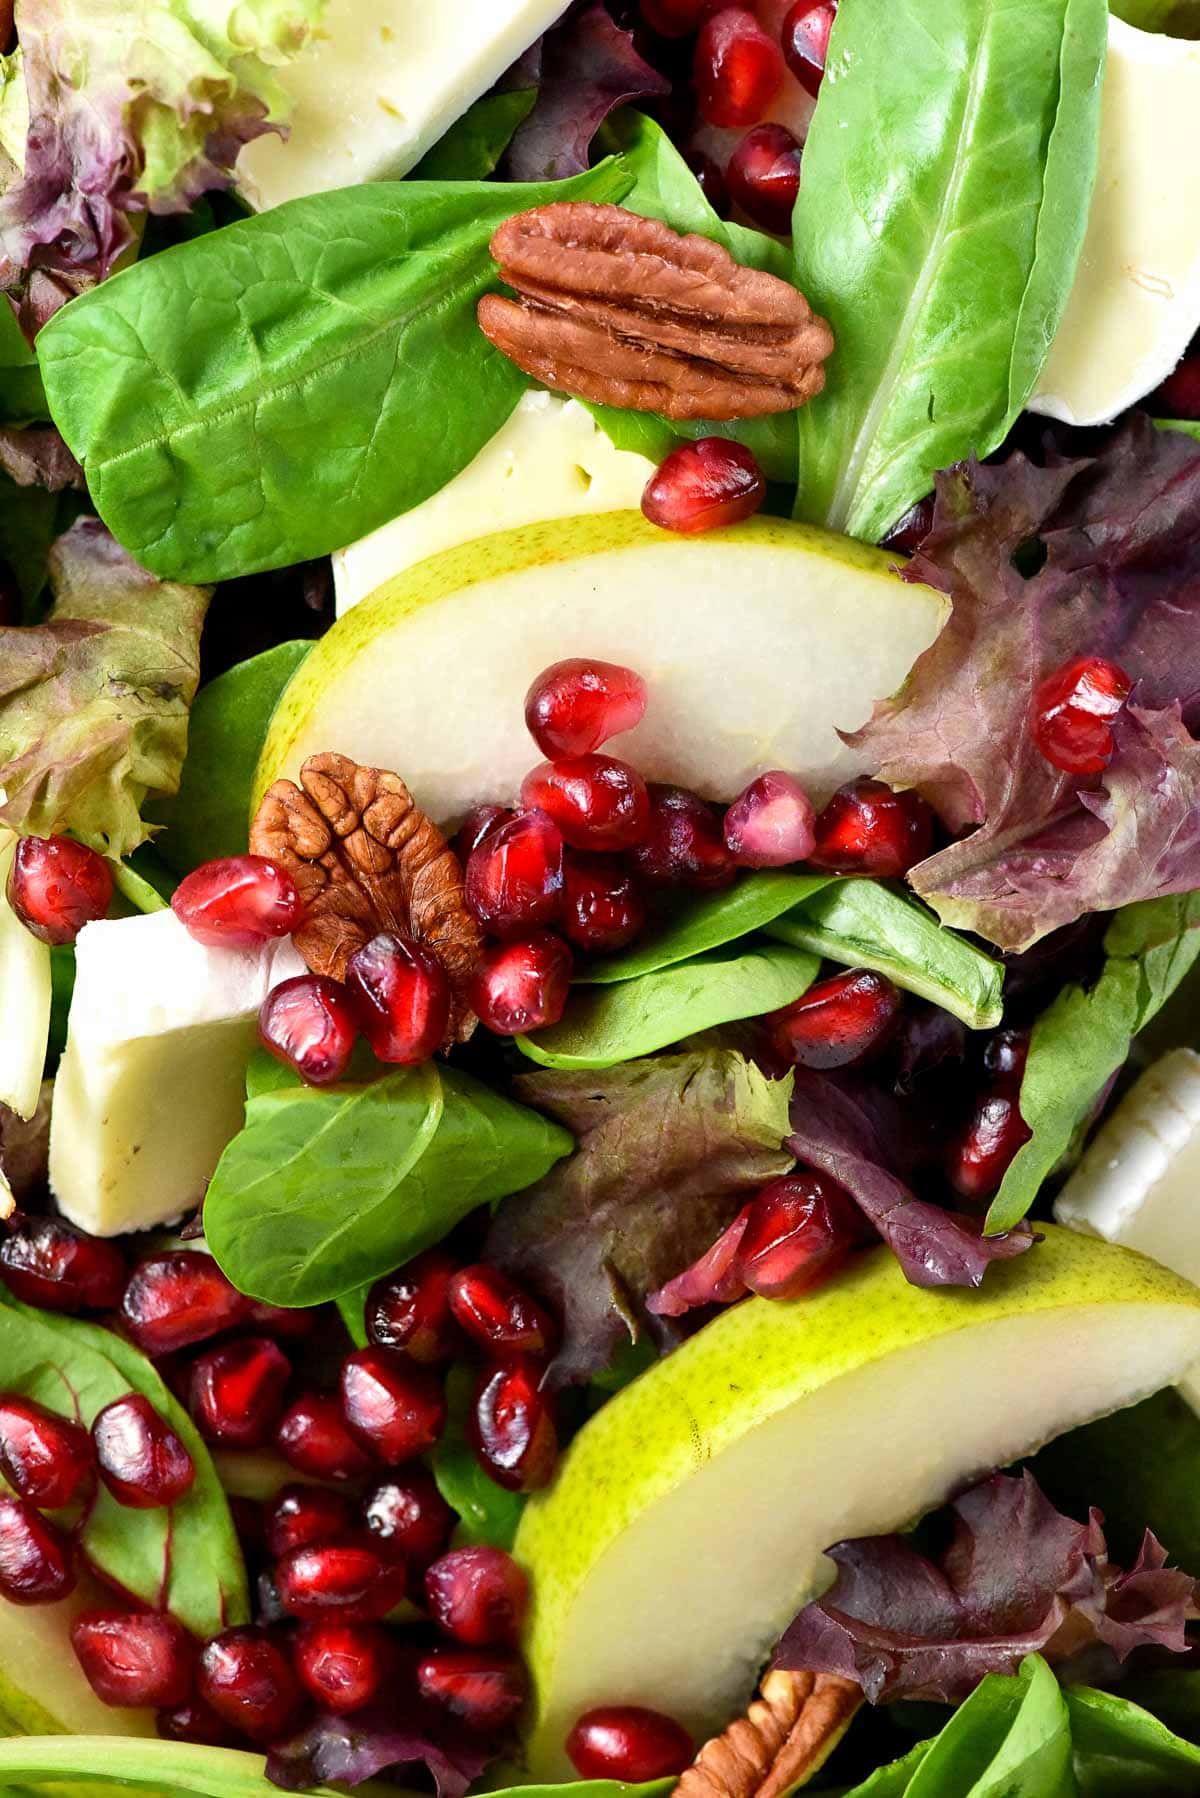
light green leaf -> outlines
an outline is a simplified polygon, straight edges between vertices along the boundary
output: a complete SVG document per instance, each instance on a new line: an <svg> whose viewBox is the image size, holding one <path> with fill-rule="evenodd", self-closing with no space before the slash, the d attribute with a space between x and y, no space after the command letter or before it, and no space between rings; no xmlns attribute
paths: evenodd
<svg viewBox="0 0 1200 1798"><path fill-rule="evenodd" d="M1200 1792L1200 1748L1173 1734L1162 1722L1118 1694L1077 1687L1066 1691L1080 1791L1084 1798L1180 1798Z"/></svg>
<svg viewBox="0 0 1200 1798"><path fill-rule="evenodd" d="M48 417L44 391L35 352L27 342L10 307L5 305L0 308L0 423L23 423ZM6 84L0 91L6 94L9 90Z"/></svg>
<svg viewBox="0 0 1200 1798"><path fill-rule="evenodd" d="M537 98L536 87L486 94L472 106L426 154L409 175L411 180L432 181L483 180L492 174L518 128L529 114Z"/></svg>
<svg viewBox="0 0 1200 1798"><path fill-rule="evenodd" d="M726 891L687 897L665 918L644 933L630 949L585 963L575 977L577 984L606 984L633 979L730 943L773 922L841 878L835 875L810 875L774 870L748 874Z"/></svg>
<svg viewBox="0 0 1200 1798"><path fill-rule="evenodd" d="M1154 421L1156 428L1179 432L1190 436L1200 441L1200 421L1192 421L1156 419Z"/></svg>
<svg viewBox="0 0 1200 1798"><path fill-rule="evenodd" d="M1053 1673L1040 1656L1029 1656L1016 1677L989 1675L958 1709L926 1753L905 1791L905 1798L1077 1798L1071 1759L1071 1729L1066 1703Z"/></svg>

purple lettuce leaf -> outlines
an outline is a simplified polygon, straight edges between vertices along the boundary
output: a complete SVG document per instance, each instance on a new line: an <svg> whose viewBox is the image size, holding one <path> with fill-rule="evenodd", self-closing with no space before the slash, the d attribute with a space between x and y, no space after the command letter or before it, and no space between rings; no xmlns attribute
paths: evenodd
<svg viewBox="0 0 1200 1798"><path fill-rule="evenodd" d="M911 883L949 925L977 932L1007 950L1021 950L1083 914L1200 887L1200 747L1190 734L1200 728L1200 444L1136 418L1116 432L1097 458L1036 466L1019 453L996 465L964 464L939 477L934 525L904 573L952 595L953 613L936 642L918 659L904 687L849 739L889 783L920 790L959 839L911 871ZM1080 780L1057 771L1038 753L1030 728L1036 687L1055 668L1083 653L1119 663L1135 683L1130 703L1116 723L1113 759L1104 774Z"/></svg>
<svg viewBox="0 0 1200 1798"><path fill-rule="evenodd" d="M587 169L590 142L611 112L626 103L669 94L671 83L642 59L634 46L633 33L619 29L600 0L591 0L541 39L539 97L531 113L515 134L506 159L505 172L511 180L531 182L565 178Z"/></svg>
<svg viewBox="0 0 1200 1798"><path fill-rule="evenodd" d="M452 1740L444 1725L415 1711L408 1716L378 1703L349 1716L324 1711L295 1736L271 1749L266 1768L268 1779L285 1790L300 1791L331 1781L353 1787L390 1769L425 1768L433 1781L439 1798L461 1798L494 1757L494 1753L466 1740Z"/></svg>
<svg viewBox="0 0 1200 1798"><path fill-rule="evenodd" d="M23 427L0 427L0 468L19 487L38 487L56 494L68 488L83 492L85 485L82 469L55 427L30 425Z"/></svg>
<svg viewBox="0 0 1200 1798"><path fill-rule="evenodd" d="M1110 1678L1138 1648L1184 1652L1186 1622L1197 1616L1197 1585L1189 1575L1167 1568L1165 1552L1148 1531L1136 1566L1125 1572L1108 1561L1101 1513L1093 1509L1084 1525L1058 1513L1027 1471L1019 1479L997 1474L953 1501L951 1545L936 1560L925 1556L904 1536L892 1535L841 1542L827 1551L837 1568L836 1580L821 1599L805 1607L786 1632L774 1657L777 1667L829 1672L858 1682L872 1704L902 1699L960 1703L987 1673L1015 1674L1024 1655L1037 1651L1069 1677L1073 1661L1095 1678L1100 1655Z"/></svg>

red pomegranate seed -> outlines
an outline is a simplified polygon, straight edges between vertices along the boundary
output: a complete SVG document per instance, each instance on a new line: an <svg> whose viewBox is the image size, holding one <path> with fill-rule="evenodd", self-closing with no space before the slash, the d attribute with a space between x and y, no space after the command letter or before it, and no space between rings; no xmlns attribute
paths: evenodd
<svg viewBox="0 0 1200 1798"><path fill-rule="evenodd" d="M459 860L464 866L472 851L502 824L511 820L515 814L508 808L493 804L482 804L473 808L464 820L453 840L452 846Z"/></svg>
<svg viewBox="0 0 1200 1798"><path fill-rule="evenodd" d="M933 527L935 507L934 495L930 494L917 502L905 512L882 540L882 546L910 556L915 554Z"/></svg>
<svg viewBox="0 0 1200 1798"><path fill-rule="evenodd" d="M1078 776L1098 773L1108 765L1114 750L1112 724L1131 692L1133 682L1120 667L1097 656L1079 657L1060 667L1038 685L1034 698L1034 712L1031 729L1035 745L1046 760L1061 771Z"/></svg>
<svg viewBox="0 0 1200 1798"><path fill-rule="evenodd" d="M286 1410L275 1433L275 1447L293 1468L315 1479L332 1480L358 1480L370 1474L375 1464L349 1432L338 1401L333 1395L310 1392L299 1395Z"/></svg>
<svg viewBox="0 0 1200 1798"><path fill-rule="evenodd" d="M571 658L549 666L533 683L525 697L525 723L544 757L583 756L598 750L610 737L634 729L644 716L647 700L645 681L633 670L621 665L584 658Z"/></svg>
<svg viewBox="0 0 1200 1798"><path fill-rule="evenodd" d="M911 790L901 793L876 780L859 778L837 790L815 822L815 846L809 858L815 865L838 872L867 874L880 878L900 877L929 853L933 832L932 814L922 798Z"/></svg>
<svg viewBox="0 0 1200 1798"><path fill-rule="evenodd" d="M266 1743L282 1737L297 1720L304 1704L304 1694L285 1652L267 1636L252 1628L240 1627L223 1632L205 1645L200 1654L197 1681L200 1697L220 1719L255 1742Z"/></svg>
<svg viewBox="0 0 1200 1798"><path fill-rule="evenodd" d="M781 47L759 26L752 13L729 5L704 22L697 41L693 67L693 76L700 114L707 124L726 127L747 127L760 121L779 89L785 72Z"/></svg>
<svg viewBox="0 0 1200 1798"><path fill-rule="evenodd" d="M161 1739L213 1747L233 1747L239 1745L239 1732L201 1700L192 1698L179 1705L159 1712L156 1718L156 1730Z"/></svg>
<svg viewBox="0 0 1200 1798"><path fill-rule="evenodd" d="M791 229L792 216L800 184L802 145L783 124L767 122L755 126L742 138L729 161L726 176L730 197L759 225L772 233L787 235Z"/></svg>
<svg viewBox="0 0 1200 1798"><path fill-rule="evenodd" d="M205 863L183 878L172 897L171 908L190 935L203 945L220 948L255 948L270 940L290 934L303 916L303 907L293 879L285 870L262 856L245 854Z"/></svg>
<svg viewBox="0 0 1200 1798"><path fill-rule="evenodd" d="M423 1698L454 1716L474 1733L490 1736L504 1729L519 1712L527 1697L528 1681L523 1665L517 1655L497 1649L436 1646L421 1658L417 1667L417 1686Z"/></svg>
<svg viewBox="0 0 1200 1798"><path fill-rule="evenodd" d="M277 1559L296 1548L331 1541L350 1533L355 1522L351 1503L342 1493L318 1486L291 1484L282 1488L276 1498L266 1521L265 1544L272 1558Z"/></svg>
<svg viewBox="0 0 1200 1798"><path fill-rule="evenodd" d="M486 1027L499 1035L517 1035L557 1023L563 1014L569 996L573 959L567 944L549 931L536 931L527 936L495 945L484 953L469 991L471 1006Z"/></svg>
<svg viewBox="0 0 1200 1798"><path fill-rule="evenodd" d="M377 1347L405 1352L412 1361L433 1366L451 1358L461 1342L449 1307L449 1283L457 1264L441 1250L434 1249L424 1252L396 1272L378 1281L371 1289L365 1306L365 1326L369 1341Z"/></svg>
<svg viewBox="0 0 1200 1798"><path fill-rule="evenodd" d="M797 0L785 17L782 30L782 43L785 60L790 71L811 96L816 97L824 77L830 33L838 8L838 0Z"/></svg>
<svg viewBox="0 0 1200 1798"><path fill-rule="evenodd" d="M362 1508L364 1521L371 1537L387 1552L402 1556L408 1568L422 1571L440 1553L457 1521L456 1514L442 1496L432 1476L423 1468L406 1468L404 1472L379 1483L365 1497Z"/></svg>
<svg viewBox="0 0 1200 1798"><path fill-rule="evenodd" d="M110 1706L167 1708L183 1704L192 1690L196 1649L194 1640L172 1616L149 1612L91 1611L74 1621L70 1633L73 1650L95 1694Z"/></svg>
<svg viewBox="0 0 1200 1798"><path fill-rule="evenodd" d="M1161 386L1153 403L1143 402L1156 416L1185 421L1200 421L1200 352L1185 358Z"/></svg>
<svg viewBox="0 0 1200 1798"><path fill-rule="evenodd" d="M729 200L727 184L722 169L715 160L699 150L690 150L685 158L705 198L714 211L723 217L727 215Z"/></svg>
<svg viewBox="0 0 1200 1798"><path fill-rule="evenodd" d="M145 1396L132 1393L105 1406L92 1422L92 1437L101 1479L118 1503L134 1509L151 1509L170 1506L186 1495L194 1483L196 1468L186 1447Z"/></svg>
<svg viewBox="0 0 1200 1798"><path fill-rule="evenodd" d="M662 36L672 38L685 36L697 30L704 21L725 4L728 0L640 0L641 15L649 28Z"/></svg>
<svg viewBox="0 0 1200 1798"><path fill-rule="evenodd" d="M358 1035L358 1021L348 989L328 977L309 974L290 978L273 987L260 1008L258 1031L261 1044L280 1061L294 1069L308 1085L321 1086L337 1082L346 1072Z"/></svg>
<svg viewBox="0 0 1200 1798"><path fill-rule="evenodd" d="M243 1322L247 1312L247 1301L238 1293L209 1254L194 1250L175 1250L152 1256L139 1263L130 1278L121 1303L121 1319L130 1337L147 1355L160 1356L197 1344Z"/></svg>
<svg viewBox="0 0 1200 1798"><path fill-rule="evenodd" d="M982 1059L984 1069L995 1086L1020 1088L1029 1051L1029 1032L1010 1029L996 1031L986 1042Z"/></svg>
<svg viewBox="0 0 1200 1798"><path fill-rule="evenodd" d="M850 1196L832 1182L815 1173L799 1172L773 1181L760 1192L750 1207L738 1252L738 1269L747 1288L763 1297L775 1299L793 1298L833 1273L867 1234L863 1218Z"/></svg>
<svg viewBox="0 0 1200 1798"><path fill-rule="evenodd" d="M559 1334L555 1318L539 1303L494 1266L482 1262L462 1269L450 1282L451 1311L465 1334L499 1359L525 1354L543 1358L553 1353Z"/></svg>
<svg viewBox="0 0 1200 1798"><path fill-rule="evenodd" d="M16 1299L35 1308L71 1313L83 1310L107 1310L119 1305L128 1273L123 1254L114 1242L89 1236L58 1218L40 1216L25 1218L0 1240L0 1277Z"/></svg>
<svg viewBox="0 0 1200 1798"><path fill-rule="evenodd" d="M494 935L505 936L554 922L561 910L563 886L563 841L557 826L543 813L521 814L491 832L471 854L465 870L466 902L477 919Z"/></svg>
<svg viewBox="0 0 1200 1798"><path fill-rule="evenodd" d="M27 1398L8 1393L0 1396L0 1473L20 1497L42 1510L56 1510L71 1504L92 1473L95 1465L91 1441L86 1430Z"/></svg>
<svg viewBox="0 0 1200 1798"><path fill-rule="evenodd" d="M265 1337L246 1337L215 1347L199 1357L191 1370L189 1408L196 1423L207 1440L227 1447L245 1449L262 1447L270 1437L281 1415L284 1394L291 1375L291 1364L278 1346Z"/></svg>
<svg viewBox="0 0 1200 1798"><path fill-rule="evenodd" d="M447 1411L444 1389L434 1373L388 1351L370 1348L353 1353L343 1362L340 1384L343 1411L350 1430L385 1465L396 1466L432 1449L445 1426Z"/></svg>
<svg viewBox="0 0 1200 1798"><path fill-rule="evenodd" d="M336 1618L342 1621L366 1622L380 1619L397 1606L406 1595L406 1572L402 1562L365 1537L296 1548L281 1558L275 1568L275 1579L281 1604L288 1614L305 1621Z"/></svg>
<svg viewBox="0 0 1200 1798"><path fill-rule="evenodd" d="M815 809L798 780L783 771L771 770L751 782L728 809L724 822L724 836L727 848L742 867L761 868L784 866L807 859L814 845Z"/></svg>
<svg viewBox="0 0 1200 1798"><path fill-rule="evenodd" d="M346 980L359 1024L378 1059L391 1065L415 1065L429 1060L446 1036L452 999L448 977L436 955L413 940L381 932L350 958Z"/></svg>
<svg viewBox="0 0 1200 1798"><path fill-rule="evenodd" d="M343 1715L361 1709L377 1695L395 1658L388 1634L375 1624L326 1621L303 1625L297 1635L292 1655L300 1681L311 1696L324 1708Z"/></svg>
<svg viewBox="0 0 1200 1798"><path fill-rule="evenodd" d="M758 511L766 495L766 482L754 454L743 445L718 435L680 445L665 458L643 491L641 508L650 523L677 534L696 534L743 521Z"/></svg>
<svg viewBox="0 0 1200 1798"><path fill-rule="evenodd" d="M631 848L645 835L648 812L647 788L640 775L626 763L603 754L588 754L539 763L524 779L520 793L525 808L543 812L554 822L567 846L582 850L615 851Z"/></svg>
<svg viewBox="0 0 1200 1798"><path fill-rule="evenodd" d="M822 980L791 1005L771 1015L767 1023L773 1046L784 1060L799 1066L824 1070L852 1065L863 1060L887 1040L898 1022L902 1006L902 994L889 980L871 970L853 970Z"/></svg>
<svg viewBox="0 0 1200 1798"><path fill-rule="evenodd" d="M106 860L94 850L65 836L43 838L27 836L18 841L7 883L7 899L25 928L44 942L54 945L73 944L84 925L103 918L109 909L113 893L113 878Z"/></svg>
<svg viewBox="0 0 1200 1798"><path fill-rule="evenodd" d="M1017 1090L1010 1084L984 1094L963 1127L949 1145L946 1158L946 1174L951 1185L962 1198L977 1202L990 1199L998 1190L1015 1155L1032 1134L1020 1113Z"/></svg>
<svg viewBox="0 0 1200 1798"><path fill-rule="evenodd" d="M69 1539L53 1524L20 1498L0 1495L0 1596L13 1604L30 1605L55 1602L67 1596L74 1588L78 1575L73 1547Z"/></svg>
<svg viewBox="0 0 1200 1798"><path fill-rule="evenodd" d="M647 1308L657 1316L680 1316L695 1308L715 1303L728 1304L745 1296L746 1288L741 1276L738 1255L751 1207L748 1203L706 1253L647 1298Z"/></svg>
<svg viewBox="0 0 1200 1798"><path fill-rule="evenodd" d="M279 1307L260 1301L248 1301L247 1320L264 1333L274 1338L282 1337L289 1340L299 1340L309 1337L316 1324L319 1315L316 1309L297 1307Z"/></svg>
<svg viewBox="0 0 1200 1798"><path fill-rule="evenodd" d="M630 1783L640 1783L681 1774L691 1763L695 1753L692 1739L678 1723L663 1714L637 1705L599 1707L582 1715L569 1733L565 1749L581 1779L610 1779Z"/></svg>
<svg viewBox="0 0 1200 1798"><path fill-rule="evenodd" d="M687 789L653 784L649 787L650 813L648 835L631 853L631 860L640 877L654 886L681 886L696 890L715 890L730 885L737 878L737 867L725 844L721 822L713 808Z"/></svg>
<svg viewBox="0 0 1200 1798"><path fill-rule="evenodd" d="M542 1366L529 1360L516 1360L485 1371L480 1381L468 1426L468 1434L476 1454L488 1475L498 1484L512 1491L531 1492L547 1484L553 1474L559 1451L551 1398L540 1389Z"/></svg>
<svg viewBox="0 0 1200 1798"><path fill-rule="evenodd" d="M528 1604L528 1580L511 1556L496 1547L474 1546L451 1551L429 1566L425 1576L425 1594L430 1615L444 1632L467 1646L516 1646Z"/></svg>
<svg viewBox="0 0 1200 1798"><path fill-rule="evenodd" d="M646 923L646 905L636 878L622 860L614 856L583 856L573 853L565 856L563 930L575 947L592 954L612 953L625 947L638 936Z"/></svg>

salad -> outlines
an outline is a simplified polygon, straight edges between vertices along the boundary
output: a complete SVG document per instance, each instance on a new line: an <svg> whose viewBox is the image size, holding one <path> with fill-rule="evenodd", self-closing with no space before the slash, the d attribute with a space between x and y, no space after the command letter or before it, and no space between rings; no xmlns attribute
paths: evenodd
<svg viewBox="0 0 1200 1798"><path fill-rule="evenodd" d="M582 1798L1122 1798L1200 1793L1200 2L1171 0L19 0L0 10L0 1215L0 1792Z"/></svg>

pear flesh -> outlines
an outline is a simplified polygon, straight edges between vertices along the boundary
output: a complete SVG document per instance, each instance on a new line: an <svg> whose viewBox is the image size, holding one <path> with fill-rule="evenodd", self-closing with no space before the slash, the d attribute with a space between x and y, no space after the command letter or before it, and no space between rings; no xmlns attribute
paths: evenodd
<svg viewBox="0 0 1200 1798"><path fill-rule="evenodd" d="M834 1570L822 1551L837 1540L903 1529L964 1485L1083 1422L1120 1408L1175 1380L1200 1351L1200 1290L1133 1252L1047 1226L1044 1242L1019 1260L994 1266L981 1293L915 1289L884 1248L866 1253L846 1275L807 1298L785 1303L752 1299L727 1311L604 1406L575 1439L551 1488L526 1507L514 1552L531 1576L533 1606L525 1646L536 1689L525 1771L537 1782L570 1776L563 1743L578 1715L599 1704L640 1703L673 1715L701 1739L723 1728L749 1701L765 1658L796 1611L829 1583Z"/></svg>

